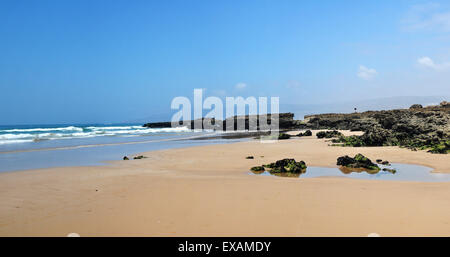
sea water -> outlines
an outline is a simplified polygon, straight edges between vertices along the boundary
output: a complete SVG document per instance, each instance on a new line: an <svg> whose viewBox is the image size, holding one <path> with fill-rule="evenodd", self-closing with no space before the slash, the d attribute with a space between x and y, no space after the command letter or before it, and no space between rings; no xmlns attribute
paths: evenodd
<svg viewBox="0 0 450 257"><path fill-rule="evenodd" d="M33 125L11 126L0 126L0 171L8 171L66 166L102 165L105 161L122 159L125 155L132 155L140 152L165 149L211 144L228 143L242 141L242 139L230 140L219 139L203 140L195 140L195 138L211 134L214 132L197 132L184 127L172 128L146 128L139 124L126 124L106 125L92 124L74 125Z"/></svg>

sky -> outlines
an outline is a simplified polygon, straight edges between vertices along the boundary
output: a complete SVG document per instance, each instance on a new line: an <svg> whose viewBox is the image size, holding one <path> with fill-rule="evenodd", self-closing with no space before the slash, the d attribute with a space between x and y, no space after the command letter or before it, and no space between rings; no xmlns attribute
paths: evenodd
<svg viewBox="0 0 450 257"><path fill-rule="evenodd" d="M179 95L192 98L194 88L203 88L205 96L279 96L281 104L315 104L398 96L429 96L450 95L450 2L406 1L269 1L143 1L91 0L40 1L0 0L0 124L41 124L126 122L140 119L161 120L165 114L175 112L170 109L171 100Z"/></svg>

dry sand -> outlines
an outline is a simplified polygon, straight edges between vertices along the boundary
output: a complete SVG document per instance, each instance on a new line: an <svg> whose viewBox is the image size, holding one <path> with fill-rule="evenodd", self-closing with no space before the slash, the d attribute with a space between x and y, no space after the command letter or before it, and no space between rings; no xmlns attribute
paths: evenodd
<svg viewBox="0 0 450 257"><path fill-rule="evenodd" d="M344 154L353 155L360 152L372 159L382 158L394 162L418 164L435 168L434 172L450 173L450 155L439 155L393 147L360 148L332 147L325 140L312 137L305 137L264 144L257 141L167 150L144 153L147 159L113 162L109 165L93 167L69 167L1 173L0 178L0 236L65 236L70 233L77 233L83 236L366 236L370 233L377 233L383 236L450 236L450 182L406 182L365 180L331 177L297 179L248 175L249 167L288 157L304 160L310 166L320 166L335 167L336 158ZM249 155L255 156L254 160L244 159Z"/></svg>

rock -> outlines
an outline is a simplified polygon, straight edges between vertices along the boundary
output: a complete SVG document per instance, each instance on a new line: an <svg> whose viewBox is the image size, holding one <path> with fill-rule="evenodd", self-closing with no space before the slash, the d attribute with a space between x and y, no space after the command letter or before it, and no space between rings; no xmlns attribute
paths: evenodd
<svg viewBox="0 0 450 257"><path fill-rule="evenodd" d="M441 107L450 107L450 102L444 101L443 100L440 104Z"/></svg>
<svg viewBox="0 0 450 257"><path fill-rule="evenodd" d="M356 168L356 169L360 168L372 170L380 170L380 169L377 164L374 163L369 159L363 155L359 153L353 158L350 157L346 155L346 156L339 157L337 160L337 165L344 166L348 168Z"/></svg>
<svg viewBox="0 0 450 257"><path fill-rule="evenodd" d="M447 140L447 141L434 145L430 151L429 149L429 152L434 153L445 154L450 152L450 140Z"/></svg>
<svg viewBox="0 0 450 257"><path fill-rule="evenodd" d="M254 171L263 171L266 169L262 166L256 166L254 167L253 167L249 170Z"/></svg>
<svg viewBox="0 0 450 257"><path fill-rule="evenodd" d="M450 141L450 103L445 101L439 105L408 109L402 109L383 111L369 111L361 113L305 115L305 122L300 123L296 123L304 129L308 128L313 129L348 129L354 131L363 131L364 135L340 136L332 140L335 144L339 143L344 146L352 146L356 147L365 146L403 146L413 150L428 150L432 153L449 153L449 149L445 146L447 141ZM318 137L326 137L326 134L318 133Z"/></svg>
<svg viewBox="0 0 450 257"><path fill-rule="evenodd" d="M409 109L420 109L424 107L420 104L414 104L412 105L411 105Z"/></svg>
<svg viewBox="0 0 450 257"><path fill-rule="evenodd" d="M247 156L246 159L254 159L254 157L252 156Z"/></svg>
<svg viewBox="0 0 450 257"><path fill-rule="evenodd" d="M377 159L376 162L380 164L382 161L382 159Z"/></svg>
<svg viewBox="0 0 450 257"><path fill-rule="evenodd" d="M284 133L280 133L278 137L278 140L282 140L289 139L291 136L288 134Z"/></svg>
<svg viewBox="0 0 450 257"><path fill-rule="evenodd" d="M317 133L316 134L317 138L330 138L342 136L344 135L340 132L336 130L332 130L334 131L321 131Z"/></svg>
<svg viewBox="0 0 450 257"><path fill-rule="evenodd" d="M307 167L305 162L304 161L296 162L295 159L284 159L276 161L276 162L265 165L263 165L264 167L269 168L271 173L287 172L296 173L303 173L305 172Z"/></svg>
<svg viewBox="0 0 450 257"><path fill-rule="evenodd" d="M216 120L213 118L201 118L196 120L192 120L186 121L187 127L192 128L196 127L195 124L200 128L206 129L227 130L237 130L238 120L243 121L245 125L245 129L249 129L250 118L256 118L258 126L258 130L263 128L259 127L260 121L263 117L269 125L272 121L272 114L261 114L263 115L253 116L245 115L228 117L224 120ZM278 113L278 119L279 129L295 129L294 113ZM144 124L143 127L156 128L163 128L172 127L172 122L153 122ZM212 124L213 128L205 128L203 124ZM179 122L176 126L183 126Z"/></svg>
<svg viewBox="0 0 450 257"><path fill-rule="evenodd" d="M134 160L139 159L148 158L142 155L138 155L140 156L136 156L132 159L136 159Z"/></svg>
<svg viewBox="0 0 450 257"><path fill-rule="evenodd" d="M307 136L312 136L312 134L311 130L307 130L303 133L301 133L297 134L298 137Z"/></svg>
<svg viewBox="0 0 450 257"><path fill-rule="evenodd" d="M344 166L349 166L357 162L356 161L355 159L350 157L347 155L340 157L337 159L337 165Z"/></svg>
<svg viewBox="0 0 450 257"><path fill-rule="evenodd" d="M384 165L389 165L391 164L387 161L382 161L381 164Z"/></svg>
<svg viewBox="0 0 450 257"><path fill-rule="evenodd" d="M123 160L129 160L129 159L126 155L125 157L124 155Z"/></svg>
<svg viewBox="0 0 450 257"><path fill-rule="evenodd" d="M381 170L386 171L391 173L394 174L396 173L396 169L384 168Z"/></svg>

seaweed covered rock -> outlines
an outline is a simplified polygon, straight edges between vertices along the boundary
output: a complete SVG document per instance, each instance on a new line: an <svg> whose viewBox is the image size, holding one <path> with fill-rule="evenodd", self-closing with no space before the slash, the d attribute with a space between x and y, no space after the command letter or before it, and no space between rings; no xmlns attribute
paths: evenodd
<svg viewBox="0 0 450 257"><path fill-rule="evenodd" d="M256 166L254 167L253 167L249 170L254 171L263 171L266 169L262 166Z"/></svg>
<svg viewBox="0 0 450 257"><path fill-rule="evenodd" d="M278 140L290 139L288 138L292 137L288 134L284 133L280 133L278 137Z"/></svg>
<svg viewBox="0 0 450 257"><path fill-rule="evenodd" d="M312 136L312 134L311 130L306 130L306 131L302 133L301 131L299 134L296 135L299 137L308 136Z"/></svg>
<svg viewBox="0 0 450 257"><path fill-rule="evenodd" d="M354 158L350 157L347 155L343 156L342 156L337 159L337 165L344 166L349 166L356 163L356 160Z"/></svg>
<svg viewBox="0 0 450 257"><path fill-rule="evenodd" d="M450 140L448 140L444 142L440 142L440 143L433 146L432 147L429 151L429 152L434 153L445 154L450 152Z"/></svg>
<svg viewBox="0 0 450 257"><path fill-rule="evenodd" d="M394 174L396 173L396 169L384 168L381 170L386 171L391 173Z"/></svg>
<svg viewBox="0 0 450 257"><path fill-rule="evenodd" d="M333 143L339 143L339 145L344 146L360 147L365 145L364 140L363 142L359 136L354 136L354 135L352 136L341 136L332 140Z"/></svg>
<svg viewBox="0 0 450 257"><path fill-rule="evenodd" d="M266 165L262 165L266 168L269 168L271 173L285 172L298 173L303 173L305 172L307 167L305 162L304 161L296 162L295 159L283 159Z"/></svg>
<svg viewBox="0 0 450 257"><path fill-rule="evenodd" d="M317 138L331 138L343 136L344 135L340 132L336 130L332 130L334 131L321 131L317 133L316 134Z"/></svg>
<svg viewBox="0 0 450 257"><path fill-rule="evenodd" d="M373 170L380 170L379 166L371 161L370 159L359 153L353 158L346 155L346 156L339 157L337 160L337 165L344 166L348 168L354 168L358 169L359 168Z"/></svg>

